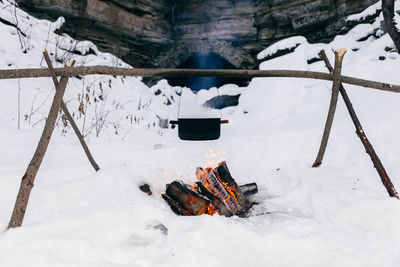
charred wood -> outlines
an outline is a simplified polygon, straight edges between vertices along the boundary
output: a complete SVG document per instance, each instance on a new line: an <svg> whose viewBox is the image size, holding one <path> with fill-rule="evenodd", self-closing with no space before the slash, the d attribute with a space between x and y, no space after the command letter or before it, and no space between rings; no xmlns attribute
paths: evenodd
<svg viewBox="0 0 400 267"><path fill-rule="evenodd" d="M190 216L191 214L184 209L181 205L170 197L165 193L164 193L160 195L163 197L162 198L166 201L174 213L178 214L179 215L185 215Z"/></svg>
<svg viewBox="0 0 400 267"><path fill-rule="evenodd" d="M239 186L239 187L242 192L246 197L258 193L258 187L256 183L250 183L248 184L247 184Z"/></svg>
<svg viewBox="0 0 400 267"><path fill-rule="evenodd" d="M208 198L211 202L213 207L217 210L220 215L223 215L228 217L233 215L231 211L227 208L224 202L219 198L213 195L201 182L198 182L196 183L200 193Z"/></svg>
<svg viewBox="0 0 400 267"><path fill-rule="evenodd" d="M181 183L175 181L167 185L166 191L166 195L173 201L173 207L177 209L181 214L183 211L183 215L200 215L205 213L210 204L210 201L204 198L197 193L189 189ZM162 197L170 203L164 196Z"/></svg>
<svg viewBox="0 0 400 267"><path fill-rule="evenodd" d="M208 168L205 170L198 168L196 172L196 175L201 183L215 196L223 202L225 206L230 212L229 216L233 215L238 213L239 209L237 201L234 199L221 182L220 182L216 173L212 168Z"/></svg>
<svg viewBox="0 0 400 267"><path fill-rule="evenodd" d="M202 169L197 167L196 176L199 181L194 184L190 185L179 181L175 181L167 185L166 191L162 196L164 200L168 203L173 211L180 215L196 215L207 214L212 215L216 213L229 217L233 215L244 216L254 203L250 202L246 197L252 195L258 192L257 184L253 183L247 184L240 187L232 177L227 166L226 162L221 162L215 169L211 168Z"/></svg>
<svg viewBox="0 0 400 267"><path fill-rule="evenodd" d="M235 181L232 177L227 166L226 161L222 161L215 169L215 170L219 178L229 192L231 196L235 199L238 205L238 213L242 213L246 211L250 205L250 203L248 199L244 195Z"/></svg>

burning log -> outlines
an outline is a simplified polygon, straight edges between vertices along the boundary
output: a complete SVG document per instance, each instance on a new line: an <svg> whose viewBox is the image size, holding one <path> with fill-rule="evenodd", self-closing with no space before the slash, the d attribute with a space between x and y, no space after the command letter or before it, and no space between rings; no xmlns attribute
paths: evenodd
<svg viewBox="0 0 400 267"><path fill-rule="evenodd" d="M162 196L168 203L171 207L174 212L179 214L186 215L199 215L204 214L207 210L208 206L210 205L210 201L204 198L195 192L189 189L185 186L179 182L175 181L170 184L167 187L165 194L162 194Z"/></svg>
<svg viewBox="0 0 400 267"><path fill-rule="evenodd" d="M192 185L187 185L177 181L168 184L165 192L161 195L175 213L182 215L196 215L207 214L212 215L216 213L226 216L239 215L244 215L250 208L253 205L247 197L258 192L257 185L254 183L238 186L234 179L233 179L225 162L221 162L216 168L197 168L196 172L196 176L199 181Z"/></svg>
<svg viewBox="0 0 400 267"><path fill-rule="evenodd" d="M205 170L198 168L196 172L196 176L198 179L210 193L220 200L221 200L225 207L225 210L219 210L223 215L227 216L231 216L238 212L238 204L225 187L220 180L213 168L208 168Z"/></svg>
<svg viewBox="0 0 400 267"><path fill-rule="evenodd" d="M235 181L232 177L227 166L225 161L224 161L220 163L216 169L217 174L221 181L230 192L231 194L235 199L238 204L240 213L246 211L251 205L249 200L244 195Z"/></svg>

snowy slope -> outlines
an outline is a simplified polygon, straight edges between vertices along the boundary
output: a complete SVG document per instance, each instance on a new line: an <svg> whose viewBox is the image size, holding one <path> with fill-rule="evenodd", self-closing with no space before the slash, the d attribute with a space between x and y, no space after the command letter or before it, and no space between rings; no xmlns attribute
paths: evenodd
<svg viewBox="0 0 400 267"><path fill-rule="evenodd" d="M291 266L398 266L400 259L400 201L388 197L373 166L354 132L354 127L340 98L324 162L320 168L310 168L319 146L330 98L331 83L307 79L263 78L254 79L246 89L226 84L221 92L243 92L238 107L225 108L221 113L231 123L222 127L222 135L219 141L187 142L178 140L176 129L160 129L157 116L173 119L177 116L178 94L183 90L184 97L181 113L187 114L216 94L216 90L200 91L197 97L187 89L169 87L165 80L150 89L137 78L88 76L82 79L72 78L64 98L87 137L91 150L101 169L95 174L72 131L59 120L32 192L23 227L6 231L21 178L37 144L54 91L50 78L1 80L0 117L0 228L0 266ZM393 45L388 35L379 30L379 19L373 24L360 24L345 36L338 36L330 44L310 44L304 39L283 41L262 53L268 54L296 43L300 44L293 53L261 63L260 69L288 69L326 71L322 62L307 64L307 60L315 57L323 47L333 63L332 49L344 47L348 50L344 60L343 75L400 84L400 55L390 51ZM207 165L225 158L232 173L239 184L256 181L261 191L254 198L258 202L249 218L211 216L185 217L175 215L160 196L168 182L179 178L189 183L194 181L194 167ZM18 26L25 35L21 45L16 28L0 23L0 69L46 66L40 52L46 47L54 59L75 59L78 65L93 65L128 66L114 57L100 52L90 42L77 42L66 36L58 37L53 32L63 21L51 22L36 19L17 9ZM397 159L400 152L399 127L400 95L345 85L366 132L387 170L396 188L400 190L400 170ZM14 9L5 1L0 6L0 18L16 23ZM91 104L79 118L79 104L89 86ZM106 122L96 139L96 116L106 115ZM97 55L80 56L63 51L72 47L84 53L92 49ZM153 196L140 192L137 186L144 182L151 184ZM159 228L160 223L168 229L167 235ZM18 110L20 110L20 130L18 130Z"/></svg>

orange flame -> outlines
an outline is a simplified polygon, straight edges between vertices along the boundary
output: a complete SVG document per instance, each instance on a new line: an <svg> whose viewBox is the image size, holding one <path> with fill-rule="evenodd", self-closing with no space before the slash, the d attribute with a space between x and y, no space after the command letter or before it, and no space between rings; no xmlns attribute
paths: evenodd
<svg viewBox="0 0 400 267"><path fill-rule="evenodd" d="M210 168L204 169L198 168L196 172L196 177L210 193L217 197L224 202L225 207L230 211L233 212L233 209L240 206L238 200L234 191L231 186L228 185L228 183L222 181L214 169L209 167ZM217 209L211 203L206 213L212 215L216 213L220 214ZM223 187L219 186L217 185L222 185Z"/></svg>
<svg viewBox="0 0 400 267"><path fill-rule="evenodd" d="M210 203L207 209L206 214L207 214L212 216L217 213L219 216L220 214L216 208Z"/></svg>
<svg viewBox="0 0 400 267"><path fill-rule="evenodd" d="M218 179L231 196L232 196L235 201L235 203L239 204L238 203L238 201L236 195L232 189L233 188L229 186L228 183L224 182L222 182L222 181L218 175L216 175Z"/></svg>
<svg viewBox="0 0 400 267"><path fill-rule="evenodd" d="M218 163L225 160L225 152L223 148L218 148L216 152L212 149L207 149L204 153L205 157L204 166L209 166L214 167L218 166Z"/></svg>

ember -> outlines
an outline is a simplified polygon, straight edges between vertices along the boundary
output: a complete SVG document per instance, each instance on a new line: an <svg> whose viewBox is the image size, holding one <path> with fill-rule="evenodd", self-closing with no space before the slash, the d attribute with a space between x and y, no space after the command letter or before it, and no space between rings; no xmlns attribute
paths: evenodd
<svg viewBox="0 0 400 267"><path fill-rule="evenodd" d="M253 183L239 186L232 177L225 161L223 161L215 168L197 168L196 172L196 176L198 180L195 184L189 185L179 181L175 181L167 185L166 190L162 196L176 214L189 216L205 214L212 215L216 213L220 215L229 216L236 215L244 217L253 204L247 197L258 192L257 184Z"/></svg>

